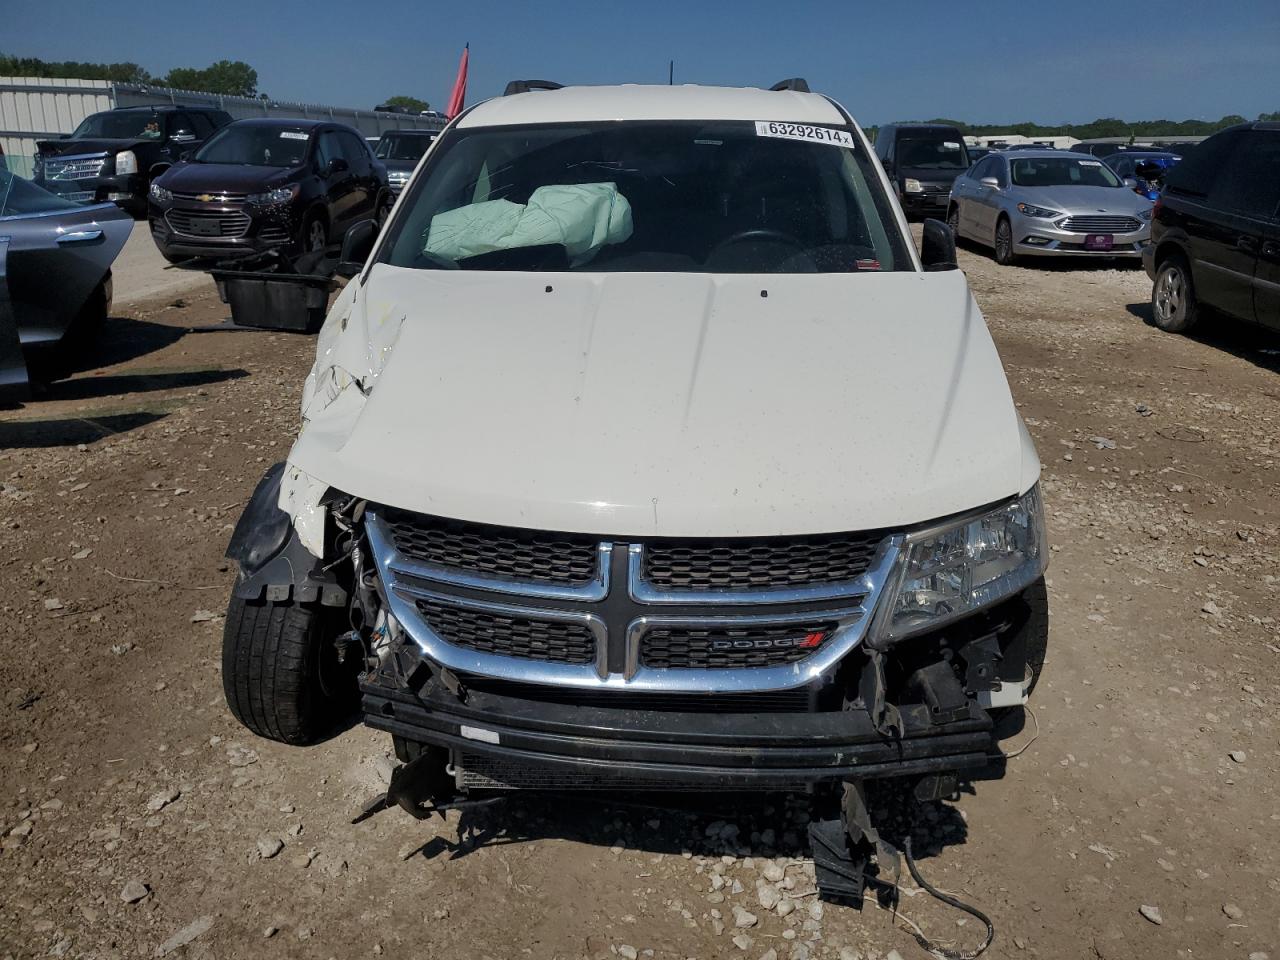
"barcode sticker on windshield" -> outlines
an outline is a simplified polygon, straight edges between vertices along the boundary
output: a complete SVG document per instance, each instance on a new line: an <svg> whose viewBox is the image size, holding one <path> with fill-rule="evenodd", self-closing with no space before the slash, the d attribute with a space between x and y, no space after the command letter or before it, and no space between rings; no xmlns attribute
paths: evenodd
<svg viewBox="0 0 1280 960"><path fill-rule="evenodd" d="M1080 166L1099 167L1103 164L1099 161L1086 160L1082 160L1077 162Z"/></svg>
<svg viewBox="0 0 1280 960"><path fill-rule="evenodd" d="M851 132L844 130L787 122L769 121L756 121L756 136L779 138L811 142L850 148L855 145Z"/></svg>
<svg viewBox="0 0 1280 960"><path fill-rule="evenodd" d="M305 140L309 139L308 134L296 131L282 131L279 136L283 139L301 140Z"/></svg>

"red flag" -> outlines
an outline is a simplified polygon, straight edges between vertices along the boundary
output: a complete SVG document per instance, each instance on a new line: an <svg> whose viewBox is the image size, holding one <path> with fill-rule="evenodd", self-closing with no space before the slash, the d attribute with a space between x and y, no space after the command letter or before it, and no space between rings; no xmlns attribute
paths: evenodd
<svg viewBox="0 0 1280 960"><path fill-rule="evenodd" d="M451 121L463 110L465 101L469 55L469 42L464 48L453 90L446 111L446 119Z"/></svg>

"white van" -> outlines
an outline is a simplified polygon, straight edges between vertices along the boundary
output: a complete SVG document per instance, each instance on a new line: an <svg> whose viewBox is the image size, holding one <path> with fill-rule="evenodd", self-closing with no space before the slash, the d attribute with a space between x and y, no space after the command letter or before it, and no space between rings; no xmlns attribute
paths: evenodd
<svg viewBox="0 0 1280 960"><path fill-rule="evenodd" d="M944 223L927 221L919 256L892 188L860 129L840 105L790 80L770 90L675 86L564 87L527 81L457 117L420 162L380 235L359 227L346 240L349 282L328 315L304 392L301 432L288 458L261 483L228 549L241 568L225 625L224 680L231 711L256 734L292 743L313 742L359 705L366 724L392 734L401 766L387 799L415 813L509 789L810 789L815 797L854 796L871 778L911 778L917 797L944 797L993 755L993 717L1026 701L1044 660L1047 626L1040 465ZM835 826L860 839L847 799Z"/></svg>

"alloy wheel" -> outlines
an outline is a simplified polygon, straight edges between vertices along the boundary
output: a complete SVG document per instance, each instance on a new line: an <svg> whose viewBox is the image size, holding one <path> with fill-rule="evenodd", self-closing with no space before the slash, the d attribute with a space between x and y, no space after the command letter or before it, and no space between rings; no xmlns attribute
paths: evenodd
<svg viewBox="0 0 1280 960"><path fill-rule="evenodd" d="M1012 261L1012 240L1011 227L1007 221L1001 221L997 227L995 241L996 258L999 263L1006 264Z"/></svg>
<svg viewBox="0 0 1280 960"><path fill-rule="evenodd" d="M1166 264L1162 271L1156 286L1154 305L1158 320L1163 323L1167 323L1175 319L1184 301L1185 287L1185 280L1179 266L1175 264Z"/></svg>
<svg viewBox="0 0 1280 960"><path fill-rule="evenodd" d="M307 244L307 250L310 252L323 250L327 244L327 232L324 223L317 219L311 223L308 231Z"/></svg>

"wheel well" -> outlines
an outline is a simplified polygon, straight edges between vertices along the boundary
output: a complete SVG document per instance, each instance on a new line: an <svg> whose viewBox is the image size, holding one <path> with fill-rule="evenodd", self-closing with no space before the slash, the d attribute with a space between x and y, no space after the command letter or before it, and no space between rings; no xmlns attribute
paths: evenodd
<svg viewBox="0 0 1280 960"><path fill-rule="evenodd" d="M1157 270L1165 261L1176 256L1185 262L1189 262L1185 253L1178 243L1171 241L1165 241L1158 246L1155 253L1153 262Z"/></svg>

